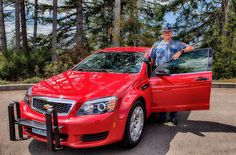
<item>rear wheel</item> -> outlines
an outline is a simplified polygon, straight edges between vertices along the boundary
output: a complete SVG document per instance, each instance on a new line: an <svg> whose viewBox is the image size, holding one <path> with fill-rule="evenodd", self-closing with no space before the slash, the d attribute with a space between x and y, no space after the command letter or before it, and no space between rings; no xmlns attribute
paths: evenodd
<svg viewBox="0 0 236 155"><path fill-rule="evenodd" d="M123 146L129 148L133 147L138 144L142 136L144 127L145 119L145 109L142 102L138 101L136 101L132 107L129 114L127 119L125 131L124 136L122 143Z"/></svg>

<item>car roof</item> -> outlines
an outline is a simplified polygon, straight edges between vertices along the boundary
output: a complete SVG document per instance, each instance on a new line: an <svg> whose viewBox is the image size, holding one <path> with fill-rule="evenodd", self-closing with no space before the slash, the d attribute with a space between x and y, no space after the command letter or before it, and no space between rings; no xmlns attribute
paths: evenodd
<svg viewBox="0 0 236 155"><path fill-rule="evenodd" d="M147 52L151 49L148 47L110 47L112 48L107 48L96 51L98 52L102 51L105 52L115 52L119 51L130 52Z"/></svg>

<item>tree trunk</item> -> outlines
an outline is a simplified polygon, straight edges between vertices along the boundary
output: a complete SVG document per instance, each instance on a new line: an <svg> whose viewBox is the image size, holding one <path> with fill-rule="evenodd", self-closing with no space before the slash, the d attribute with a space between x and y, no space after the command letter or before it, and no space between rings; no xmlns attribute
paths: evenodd
<svg viewBox="0 0 236 155"><path fill-rule="evenodd" d="M120 45L120 40L119 42L120 34L120 24L121 8L121 1L119 0L115 0L114 13L114 24L113 22L114 28L114 34L112 44L114 47L119 47Z"/></svg>
<svg viewBox="0 0 236 155"><path fill-rule="evenodd" d="M57 55L56 51L57 45L57 0L53 0L53 20L52 35L52 46L51 57L51 61L53 62L57 60Z"/></svg>
<svg viewBox="0 0 236 155"><path fill-rule="evenodd" d="M228 20L228 19L227 15L228 17L229 4L228 6L229 0L222 0L222 16L223 16L221 28L222 30L221 29L222 35L226 36L227 35L225 30L225 26Z"/></svg>
<svg viewBox="0 0 236 155"><path fill-rule="evenodd" d="M38 16L38 0L35 0L34 16L34 25L33 40L33 47L34 51L36 48L37 34L37 22L38 18L37 20Z"/></svg>
<svg viewBox="0 0 236 155"><path fill-rule="evenodd" d="M5 52L7 52L7 42L5 28L4 18L3 5L2 0L0 0L0 33L2 46L2 50Z"/></svg>
<svg viewBox="0 0 236 155"><path fill-rule="evenodd" d="M22 34L23 48L24 52L28 53L28 47L27 32L26 22L25 7L25 0L20 0L21 4L20 3L21 13L21 22Z"/></svg>
<svg viewBox="0 0 236 155"><path fill-rule="evenodd" d="M19 0L16 0L15 3L15 26L16 40L16 44L15 48L17 53L19 53L20 49L20 15L19 4Z"/></svg>
<svg viewBox="0 0 236 155"><path fill-rule="evenodd" d="M83 15L82 4L82 0L77 0L76 7L77 14L76 15L76 49L77 57L81 57L82 58L84 57L86 53L85 54L86 50L86 47L84 43L84 39L83 22Z"/></svg>

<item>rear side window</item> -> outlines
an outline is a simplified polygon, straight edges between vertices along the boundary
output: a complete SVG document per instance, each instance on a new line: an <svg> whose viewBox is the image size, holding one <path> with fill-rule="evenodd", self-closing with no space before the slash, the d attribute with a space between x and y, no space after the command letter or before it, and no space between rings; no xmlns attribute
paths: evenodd
<svg viewBox="0 0 236 155"><path fill-rule="evenodd" d="M208 71L211 70L212 57L211 56L211 49L198 49L200 50L195 50L191 52L187 53L186 53L183 55L177 60L172 60L169 62L163 65L161 68L165 68L169 69L171 74L189 73L196 72Z"/></svg>

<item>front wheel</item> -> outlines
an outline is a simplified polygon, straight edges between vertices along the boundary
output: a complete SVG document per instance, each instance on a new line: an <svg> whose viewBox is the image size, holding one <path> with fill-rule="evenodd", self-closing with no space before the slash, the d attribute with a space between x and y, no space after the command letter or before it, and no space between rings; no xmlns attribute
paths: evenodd
<svg viewBox="0 0 236 155"><path fill-rule="evenodd" d="M125 129L124 136L122 143L123 146L129 148L133 147L138 144L142 136L144 127L145 119L145 109L142 102L138 101L136 101L132 107L128 116Z"/></svg>

